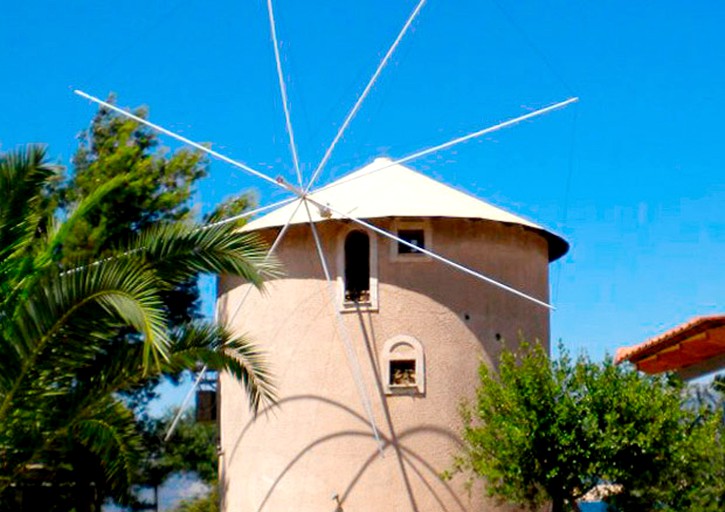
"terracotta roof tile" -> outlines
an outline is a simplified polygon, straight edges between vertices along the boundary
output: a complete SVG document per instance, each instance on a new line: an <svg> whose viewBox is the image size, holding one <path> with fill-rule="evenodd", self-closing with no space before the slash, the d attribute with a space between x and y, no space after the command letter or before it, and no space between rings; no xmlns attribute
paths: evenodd
<svg viewBox="0 0 725 512"><path fill-rule="evenodd" d="M640 370L650 373L683 368L719 354L725 353L725 314L719 314L706 316L696 317L687 322L637 345L617 349L614 362L619 363L626 361L636 364Z"/></svg>

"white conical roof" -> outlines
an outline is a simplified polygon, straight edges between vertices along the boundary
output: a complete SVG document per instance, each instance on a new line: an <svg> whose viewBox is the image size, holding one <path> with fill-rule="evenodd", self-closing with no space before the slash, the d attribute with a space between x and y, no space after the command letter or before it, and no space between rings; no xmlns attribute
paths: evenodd
<svg viewBox="0 0 725 512"><path fill-rule="evenodd" d="M374 162L310 194L311 199L355 218L366 219L389 217L412 217L416 218L437 217L482 219L526 226L542 233L549 242L550 260L554 260L566 253L569 245L562 238L531 222L439 182L400 164L394 164L389 158L377 158ZM243 230L248 231L285 226L297 205L296 201L249 222ZM346 218L334 211L328 212L323 216L319 210L310 203L310 211L314 222ZM307 211L300 206L290 224L308 223Z"/></svg>

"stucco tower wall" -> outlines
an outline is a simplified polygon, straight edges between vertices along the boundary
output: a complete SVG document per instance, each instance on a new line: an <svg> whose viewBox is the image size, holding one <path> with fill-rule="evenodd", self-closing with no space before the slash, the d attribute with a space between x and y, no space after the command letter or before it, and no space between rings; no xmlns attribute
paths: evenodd
<svg viewBox="0 0 725 512"><path fill-rule="evenodd" d="M342 316L362 369L375 420L385 444L381 458L368 424L335 323L331 301L308 226L292 226L277 253L285 267L286 276L269 282L263 295L253 290L233 324L235 332L245 333L267 352L278 387L280 404L252 419L242 388L225 375L221 377L221 476L225 489L224 510L237 512L278 511L336 511L335 493L344 511L418 511L423 512L499 510L485 501L480 488L469 493L463 486L464 476L445 483L439 478L458 449L461 424L457 409L461 400L473 398L477 383L477 368L481 361L491 364L498 356L502 337L510 347L517 345L520 335L548 343L548 310L434 261L396 261L389 240L370 234L377 262L378 306L376 311L345 312ZM520 226L481 220L427 218L433 250L543 300L548 300L548 245L539 232ZM400 334L418 339L424 350L425 390L424 394L385 396L381 353L386 342ZM347 232L355 226L339 220L317 224L332 272L340 272L337 255ZM235 310L248 285L228 277L220 278L219 307L223 318ZM373 222L384 229L395 229L395 219L378 219ZM261 233L271 239L276 233L270 229Z"/></svg>

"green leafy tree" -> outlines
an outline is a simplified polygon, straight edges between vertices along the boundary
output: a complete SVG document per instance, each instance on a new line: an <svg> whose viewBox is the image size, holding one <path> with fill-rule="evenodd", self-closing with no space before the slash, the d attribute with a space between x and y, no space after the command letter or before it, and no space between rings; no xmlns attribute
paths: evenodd
<svg viewBox="0 0 725 512"><path fill-rule="evenodd" d="M122 117L105 107L100 107L91 124L90 128L79 135L79 147L73 159L73 175L58 191L58 202L63 207L70 207L94 192L100 185L117 176L125 175L125 186L117 188L105 198L104 202L77 223L64 248L65 257L97 256L104 251L113 249L114 244L158 222L188 219L192 213L189 204L196 181L207 175L207 163L200 152L182 149L171 154L159 145L156 135L143 125L131 119ZM146 117L145 109L136 109L135 114L140 117ZM108 101L115 102L112 95Z"/></svg>
<svg viewBox="0 0 725 512"><path fill-rule="evenodd" d="M517 352L504 350L496 373L484 364L480 369L481 383L475 404L463 408L465 449L456 460L455 471L469 471L485 480L488 493L502 501L536 510L550 502L554 511L579 510L578 499L601 483L616 491L606 499L621 510L722 510L715 508L697 508L692 490L703 483L700 479L712 461L712 449L716 443L714 414L686 407L681 384L665 376L645 376L628 367L615 365L610 358L598 365L583 355L573 360L562 347L559 359L551 361L541 346L524 343Z"/></svg>
<svg viewBox="0 0 725 512"><path fill-rule="evenodd" d="M193 474L208 486L210 490L207 494L186 502L184 506L198 506L197 502L205 503L204 507L214 506L218 500L218 426L216 422L197 422L193 414L187 412L182 415L176 425L170 438L166 441L166 435L176 416L175 409L161 418L146 420L144 432L146 455L140 469L139 484L141 488L152 488L157 496L159 486L163 485L173 474Z"/></svg>
<svg viewBox="0 0 725 512"><path fill-rule="evenodd" d="M692 384L686 389L688 402L687 407L700 413L698 434L693 439L694 448L687 454L699 463L684 466L688 471L684 474L675 473L670 477L675 483L683 481L695 483L688 488L672 485L677 490L670 498L670 510L692 512L712 512L725 510L725 389L722 376L717 376L710 384ZM614 503L618 502L615 496Z"/></svg>
<svg viewBox="0 0 725 512"><path fill-rule="evenodd" d="M217 464L218 460L217 450L218 444L218 425L214 422L197 422L194 416L189 412L184 413L177 423L170 438L166 440L166 435L176 416L175 410L159 419L153 419L147 422L145 430L146 442L146 449L149 455L146 460L150 470L155 472L160 476L159 483L174 473L193 473L206 483L211 484L217 480L218 470Z"/></svg>
<svg viewBox="0 0 725 512"><path fill-rule="evenodd" d="M220 512L219 502L220 498L219 493L218 486L214 486L208 495L190 500L185 500L174 509L174 512Z"/></svg>
<svg viewBox="0 0 725 512"><path fill-rule="evenodd" d="M119 244L139 234L149 226L159 222L188 221L198 214L191 206L197 181L207 175L207 161L201 151L183 149L173 152L160 146L157 136L142 124L122 116L102 106L94 117L90 127L81 133L79 147L73 159L73 172L70 178L53 189L51 205L56 205L63 209L69 209L89 195L100 185L120 175L125 176L125 185L115 189L107 195L104 201L78 221L62 248L62 264L79 257L103 258ZM170 322L178 324L198 319L200 300L196 274L159 293ZM137 416L140 430L148 420L148 404L159 396L156 391L159 378L151 378L121 394ZM250 194L242 194L230 198L204 217L206 222L214 222L243 213L254 201ZM159 477L158 471L151 470L145 473L148 485L155 485ZM133 332L121 331L117 335L123 340L135 336ZM136 109L135 115L146 118L146 109ZM167 373L166 377L178 382L180 375ZM241 219L234 223L238 228L245 221Z"/></svg>
<svg viewBox="0 0 725 512"><path fill-rule="evenodd" d="M195 318L182 323L172 321L163 294L202 273L229 273L262 287L262 275L276 272L275 263L265 259L266 249L255 236L240 235L232 224L219 224L208 229L189 221L153 223L125 241L108 246L103 260L65 254L78 226L127 182L124 174L107 181L78 201L61 218L51 214L48 205L61 170L47 163L43 149L33 147L0 155L0 383L0 510L98 510L106 495L123 502L130 499L129 490L145 452L134 413L120 396L161 375L173 375L202 363L213 369L229 372L244 384L254 407L275 397L267 368L260 353L244 339L233 336L223 328Z"/></svg>

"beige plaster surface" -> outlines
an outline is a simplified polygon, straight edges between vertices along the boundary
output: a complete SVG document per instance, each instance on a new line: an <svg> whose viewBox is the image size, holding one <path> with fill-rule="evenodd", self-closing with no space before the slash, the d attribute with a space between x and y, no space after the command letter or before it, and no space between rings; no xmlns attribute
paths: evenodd
<svg viewBox="0 0 725 512"><path fill-rule="evenodd" d="M250 415L244 394L238 384L224 374L221 378L221 478L224 489L224 510L229 512L286 511L416 511L420 512L506 510L484 500L480 487L467 492L462 475L446 482L439 474L450 467L460 442L459 402L474 397L479 362L492 363L501 349L500 337L515 346L520 335L548 343L549 315L546 309L434 261L394 261L388 239L378 237L378 311L352 311L341 314L363 373L364 383L383 443L381 456L364 412L333 312L338 303L330 297L308 226L292 226L277 252L285 267L286 276L269 282L263 295L253 290L232 326L239 333L245 333L267 352L281 398L276 407L262 411L256 419ZM527 227L480 220L432 218L430 222L433 242L432 250L543 300L548 300L548 248L546 238ZM387 339L400 335L414 336L425 351L426 379L424 395L386 396L383 392L381 351ZM331 271L338 273L335 255L342 232L351 226L341 220L318 223ZM235 310L248 285L231 278L221 277L218 307L223 317ZM375 224L385 229L392 227L392 219L376 219ZM267 231L264 236L273 237L276 231ZM332 495L340 497L340 509Z"/></svg>

